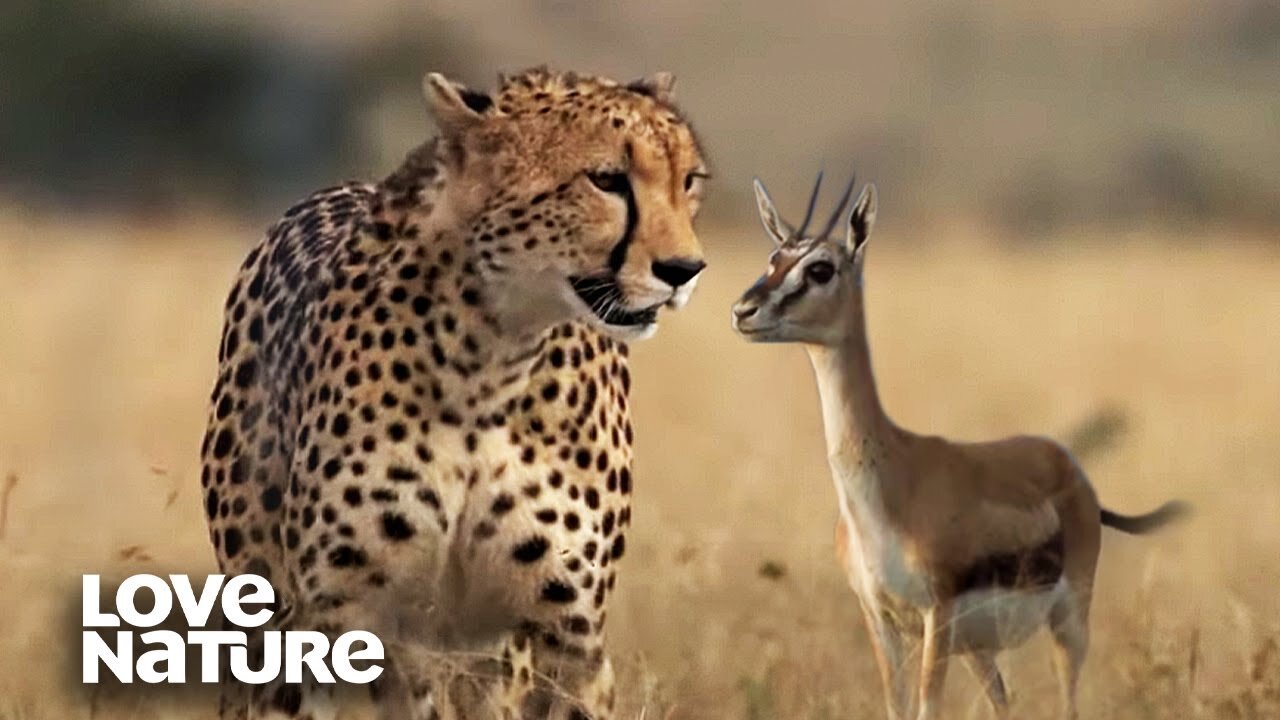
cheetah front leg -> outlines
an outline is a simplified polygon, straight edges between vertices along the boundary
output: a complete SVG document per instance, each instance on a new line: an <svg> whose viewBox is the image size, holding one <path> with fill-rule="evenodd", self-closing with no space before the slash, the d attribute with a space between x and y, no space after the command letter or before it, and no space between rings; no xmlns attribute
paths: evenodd
<svg viewBox="0 0 1280 720"><path fill-rule="evenodd" d="M252 685L224 677L220 689L219 720L333 720L336 716L334 686L317 683L312 679L300 684L286 683L283 674L275 680L262 685ZM250 665L261 666L264 662L263 637L261 633L251 633L249 637ZM268 627L278 630L290 628L289 610L285 609ZM224 625L224 630L234 626Z"/></svg>
<svg viewBox="0 0 1280 720"><path fill-rule="evenodd" d="M527 640L515 641L510 638L501 643L501 652L476 649L452 651L434 650L416 644L395 646L394 662L388 662L383 674L370 689L379 720L520 720L521 700L534 684L533 660Z"/></svg>
<svg viewBox="0 0 1280 720"><path fill-rule="evenodd" d="M288 684L281 678L265 685L248 685L236 682L224 682L221 691L219 710L219 720L335 720L337 713L333 686L309 682L301 684Z"/></svg>
<svg viewBox="0 0 1280 720"><path fill-rule="evenodd" d="M417 686L439 688L426 696L427 704L415 703L412 720L555 720L608 718L612 694L612 672L606 661L590 679L581 673L583 662L541 649L535 654L535 642L544 642L552 635L541 632L536 638L521 630L502 640L500 653L478 658L471 653L417 665L416 670L430 674L429 681L424 674L416 680ZM380 700L381 720L401 720L401 716L387 712Z"/></svg>
<svg viewBox="0 0 1280 720"><path fill-rule="evenodd" d="M577 677L578 684L567 697L562 697L560 703L554 705L549 716L552 720L607 720L613 717L615 705L615 680L611 662L608 657L603 657L597 666L583 668L584 672ZM572 701L567 698L577 698Z"/></svg>
<svg viewBox="0 0 1280 720"><path fill-rule="evenodd" d="M420 672L413 672L414 667L402 658L386 662L383 674L369 686L370 698L376 710L378 720L441 720L442 716L437 706L436 688L438 678L428 677Z"/></svg>
<svg viewBox="0 0 1280 720"><path fill-rule="evenodd" d="M514 717L526 720L608 720L614 716L615 699L614 674L610 660L603 653L603 640L589 652L575 646L566 647L553 633L546 633L533 653L533 671L532 682L520 683L518 674L512 697L519 697L518 713Z"/></svg>
<svg viewBox="0 0 1280 720"><path fill-rule="evenodd" d="M533 640L524 632L511 634L504 644L503 654L504 672L500 685L499 702L502 708L503 720L519 720L522 714L521 710L525 697L534 692L536 685L536 667L533 655Z"/></svg>
<svg viewBox="0 0 1280 720"><path fill-rule="evenodd" d="M231 717L249 720L335 720L337 713L335 685L320 683L308 675L303 683L286 683L283 673L275 681L261 685L253 685L239 689L240 697L247 697L247 702L240 706L245 711L243 715L236 714ZM224 690L233 689L224 685ZM256 641L260 648L260 638ZM228 720L225 714L222 720Z"/></svg>
<svg viewBox="0 0 1280 720"><path fill-rule="evenodd" d="M249 720L334 720L337 715L333 686L313 683L295 684L274 683L254 688L254 698L250 706Z"/></svg>

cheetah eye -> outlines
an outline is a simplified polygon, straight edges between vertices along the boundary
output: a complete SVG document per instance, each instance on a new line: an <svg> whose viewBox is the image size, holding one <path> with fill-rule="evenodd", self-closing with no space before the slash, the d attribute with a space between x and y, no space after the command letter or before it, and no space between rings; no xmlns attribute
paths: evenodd
<svg viewBox="0 0 1280 720"><path fill-rule="evenodd" d="M684 189L686 193L690 192L703 180L709 177L709 175L700 171L694 171L686 174L684 181Z"/></svg>
<svg viewBox="0 0 1280 720"><path fill-rule="evenodd" d="M806 276L811 280L818 284L824 284L830 281L835 273L835 268L830 262L824 261L819 261L809 264L805 269Z"/></svg>
<svg viewBox="0 0 1280 720"><path fill-rule="evenodd" d="M626 173L614 171L602 171L600 172L588 172L587 176L591 183L602 192L619 195L630 194L630 182Z"/></svg>

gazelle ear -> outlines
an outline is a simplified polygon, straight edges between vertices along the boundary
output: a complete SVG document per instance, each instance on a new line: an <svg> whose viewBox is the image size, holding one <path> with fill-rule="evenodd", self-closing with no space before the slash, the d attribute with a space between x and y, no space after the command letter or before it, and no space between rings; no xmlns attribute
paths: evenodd
<svg viewBox="0 0 1280 720"><path fill-rule="evenodd" d="M846 245L849 252L856 257L864 248L869 237L876 218L878 199L875 185L868 183L850 209L846 232Z"/></svg>
<svg viewBox="0 0 1280 720"><path fill-rule="evenodd" d="M626 87L633 92L649 96L663 103L671 104L674 100L674 91L675 77L672 73L663 71L655 73L647 77L629 83Z"/></svg>
<svg viewBox="0 0 1280 720"><path fill-rule="evenodd" d="M439 73L428 73L423 79L423 92L429 109L442 131L447 134L462 130L481 121L481 115L493 105L492 99L485 93L469 89L460 84L452 82Z"/></svg>
<svg viewBox="0 0 1280 720"><path fill-rule="evenodd" d="M781 245L791 233L789 229L779 215L774 204L762 182L757 177L753 184L760 217L762 224L775 243Z"/></svg>

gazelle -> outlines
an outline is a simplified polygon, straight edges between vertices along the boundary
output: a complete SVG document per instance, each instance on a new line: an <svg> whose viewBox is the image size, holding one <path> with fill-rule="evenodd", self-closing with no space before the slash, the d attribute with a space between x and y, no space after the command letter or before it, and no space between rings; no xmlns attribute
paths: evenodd
<svg viewBox="0 0 1280 720"><path fill-rule="evenodd" d="M800 342L810 357L820 393L827 449L841 515L836 528L837 554L862 607L880 671L889 718L937 716L949 655L961 655L982 683L996 716L1008 716L1006 689L995 659L999 651L1020 645L1043 624L1052 633L1064 717L1076 717L1075 687L1088 645L1088 619L1102 524L1134 535L1151 531L1185 511L1185 505L1174 501L1149 514L1131 518L1101 508L1091 484L1066 449L1049 439L1021 436L986 443L963 443L912 433L894 424L882 409L873 376L864 316L863 272L867 242L876 218L877 193L871 184L845 212L855 184L852 180L826 226L818 233L807 232L822 179L818 176L803 223L795 229L783 221L763 185L757 179L755 189L761 220L775 244L766 272L733 307L733 327L750 342ZM918 684L913 692L908 662L919 649ZM843 217L843 238L831 237Z"/></svg>

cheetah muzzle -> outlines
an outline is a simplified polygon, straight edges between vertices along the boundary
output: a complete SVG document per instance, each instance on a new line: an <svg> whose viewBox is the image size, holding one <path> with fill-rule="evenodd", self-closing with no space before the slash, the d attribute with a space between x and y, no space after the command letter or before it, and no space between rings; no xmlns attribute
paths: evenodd
<svg viewBox="0 0 1280 720"><path fill-rule="evenodd" d="M656 323L659 308L672 302L672 299L638 310L630 310L625 307L623 294L615 279L606 276L570 277L570 283L576 295L588 308L593 316L611 328L642 330Z"/></svg>

